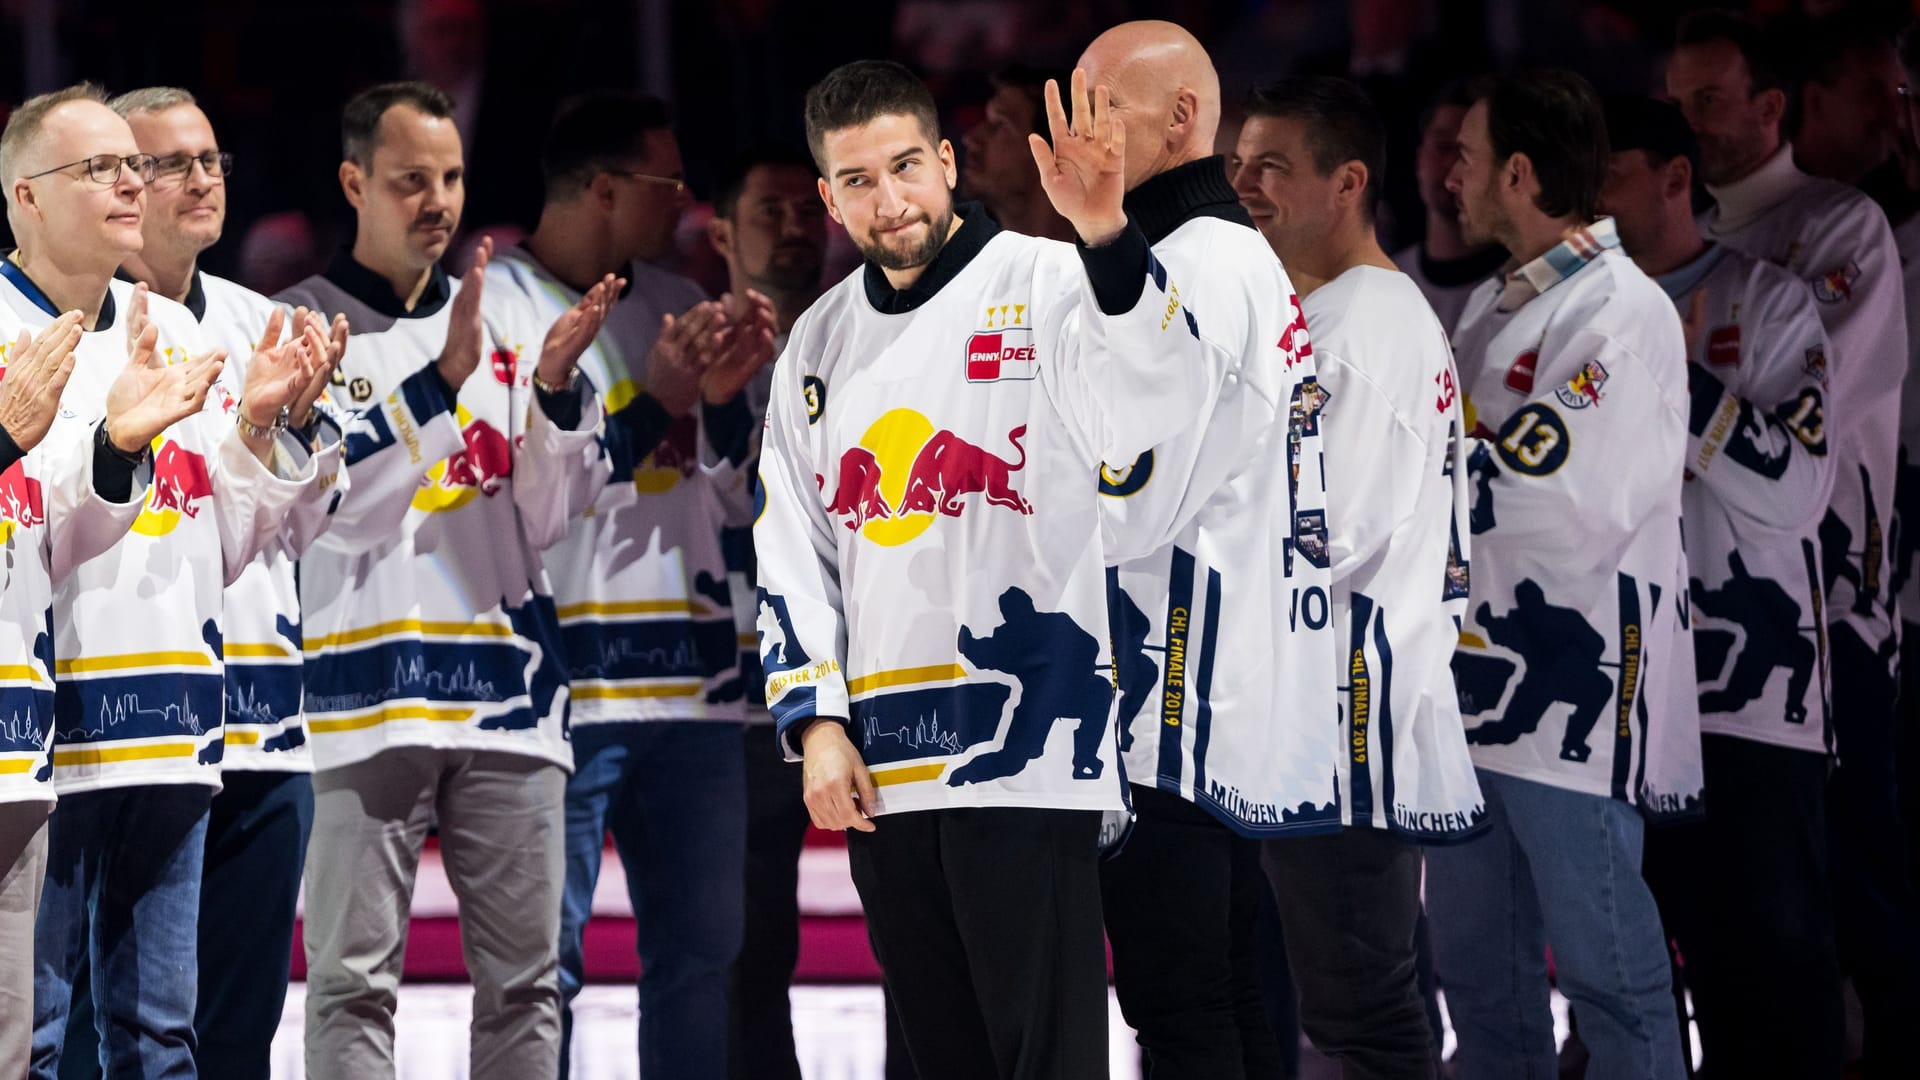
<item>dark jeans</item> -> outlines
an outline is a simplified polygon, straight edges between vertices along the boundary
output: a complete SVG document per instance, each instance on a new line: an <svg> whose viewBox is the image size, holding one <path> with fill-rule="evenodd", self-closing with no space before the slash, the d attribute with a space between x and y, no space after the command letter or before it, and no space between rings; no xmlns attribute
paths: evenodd
<svg viewBox="0 0 1920 1080"><path fill-rule="evenodd" d="M1833 719L1839 761L1827 784L1828 849L1841 971L1852 980L1863 1007L1866 1075L1873 1078L1920 1076L1920 1047L1912 1036L1912 1026L1920 1014L1920 900L1916 899L1908 847L1909 837L1900 817L1896 761L1897 682L1887 673L1887 662L1868 649L1849 628L1836 627L1832 633Z"/></svg>
<svg viewBox="0 0 1920 1080"><path fill-rule="evenodd" d="M76 973L85 968L92 971L92 994L103 1069L111 1076L193 1076L193 1014L197 980L196 923L210 788L195 784L118 787L62 797L49 820L47 874L35 930L35 1021L30 1076L50 1080L58 1074Z"/></svg>
<svg viewBox="0 0 1920 1080"><path fill-rule="evenodd" d="M1377 829L1350 828L1333 834L1271 839L1262 843L1262 858L1277 901L1288 959L1298 991L1301 1026L1316 1047L1339 1062L1347 1080L1437 1077L1440 1057L1417 978L1416 934L1420 916L1421 851L1418 847Z"/></svg>
<svg viewBox="0 0 1920 1080"><path fill-rule="evenodd" d="M1137 818L1120 853L1100 864L1102 901L1114 968L1114 986L1122 1011L1142 1047L1143 1080L1277 1080L1286 1074L1279 1046L1268 1022L1258 976L1254 934L1260 895L1266 884L1260 871L1258 842L1237 836L1210 813L1171 793L1135 785L1131 791Z"/></svg>
<svg viewBox="0 0 1920 1080"><path fill-rule="evenodd" d="M746 793L745 919L741 949L732 971L730 1077L734 1080L800 1080L801 1074L794 1048L790 988L800 946L799 862L810 817L803 798L801 765L784 761L771 725L748 727L745 745Z"/></svg>
<svg viewBox="0 0 1920 1080"><path fill-rule="evenodd" d="M1703 1049L1703 1076L1719 1080L1763 1076L1818 1080L1841 1075L1844 1023L1833 911L1827 884L1825 798L1828 765L1825 756L1709 733L1702 737L1706 816L1700 821L1648 829L1643 870L1654 892L1668 936L1676 943L1693 1001Z"/></svg>
<svg viewBox="0 0 1920 1080"><path fill-rule="evenodd" d="M1107 1077L1107 1002L1096 843L1100 817L1096 812L1020 808L960 808L882 815L873 833L848 833L851 874L865 906L868 931L920 1080L1077 1080Z"/></svg>

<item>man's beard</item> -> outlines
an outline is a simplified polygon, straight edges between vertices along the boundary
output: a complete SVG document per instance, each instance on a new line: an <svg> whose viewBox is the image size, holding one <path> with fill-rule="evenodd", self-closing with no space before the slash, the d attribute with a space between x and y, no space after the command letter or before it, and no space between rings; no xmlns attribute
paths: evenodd
<svg viewBox="0 0 1920 1080"><path fill-rule="evenodd" d="M953 209L950 202L937 219L923 214L921 220L931 224L925 238L913 250L901 252L888 248L881 243L875 230L870 230L865 240L854 238L855 245L864 258L887 270L908 270L925 266L935 258L944 246L952 227Z"/></svg>
<svg viewBox="0 0 1920 1080"><path fill-rule="evenodd" d="M778 247L770 254L757 277L759 282L774 289L787 292L800 292L817 287L822 272L823 256L821 252L809 245L795 245L784 249ZM783 253L794 257L786 259L780 258Z"/></svg>

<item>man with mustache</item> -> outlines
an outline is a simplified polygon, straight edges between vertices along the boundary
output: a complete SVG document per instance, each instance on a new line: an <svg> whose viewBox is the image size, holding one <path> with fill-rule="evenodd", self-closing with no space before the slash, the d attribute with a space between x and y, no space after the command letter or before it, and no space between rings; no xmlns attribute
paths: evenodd
<svg viewBox="0 0 1920 1080"><path fill-rule="evenodd" d="M368 89L350 101L343 112L340 184L358 214L354 243L325 271L279 298L351 322L353 333L340 373L349 398L362 409L346 433L344 455L354 492L301 562L307 727L314 760L315 811L306 871L307 1074L316 1078L392 1076L393 1013L415 875L428 828L437 821L442 858L460 901L461 927L475 988L470 1067L480 1076L552 1077L558 1060L560 1028L557 964L565 774L571 767L561 638L540 551L561 537L573 495L587 485L602 410L574 365L600 328L620 281L597 280L549 326L512 299L482 302L483 277L492 246L483 240L471 270L456 284L439 265L464 203L464 164L450 100L431 85L398 82Z"/></svg>
<svg viewBox="0 0 1920 1080"><path fill-rule="evenodd" d="M745 524L745 458L756 429L742 388L772 356L773 311L767 298L751 290L710 303L696 284L648 264L667 252L686 195L678 149L661 101L632 94L596 93L564 104L550 129L541 159L547 195L537 229L491 264L487 280L493 302L521 304L538 320L555 317L610 273L632 282L581 359L581 371L613 404L604 436L591 454L598 482L575 507L564 538L547 553L570 683L574 772L566 787L566 884L560 929L562 1013L561 1072L567 1072L572 999L583 983L582 944L607 833L611 829L638 924L641 1073L716 1080L726 1076L727 978L740 944L746 809L739 651L719 538L729 513Z"/></svg>

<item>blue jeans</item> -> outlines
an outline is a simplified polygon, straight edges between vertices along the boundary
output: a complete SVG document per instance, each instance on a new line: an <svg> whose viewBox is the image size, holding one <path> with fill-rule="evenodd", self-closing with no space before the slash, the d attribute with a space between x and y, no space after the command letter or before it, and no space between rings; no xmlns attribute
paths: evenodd
<svg viewBox="0 0 1920 1080"><path fill-rule="evenodd" d="M1680 1078L1684 1072L1665 938L1653 898L1641 875L1643 825L1637 811L1623 802L1480 770L1491 830L1458 846L1433 846L1426 851L1426 896L1437 969L1459 1041L1462 1076L1554 1080L1558 1073L1547 982L1547 949L1551 946L1558 988L1575 1006L1594 1077Z"/></svg>
<svg viewBox="0 0 1920 1080"><path fill-rule="evenodd" d="M53 1080L58 1070L76 975L83 965L89 966L102 1067L106 1075L151 1078L195 1077L193 1024L197 978L196 930L210 787L194 784L142 786L81 793L60 798L49 821L47 875L35 929L34 1032L30 1075L37 1080Z"/></svg>
<svg viewBox="0 0 1920 1080"><path fill-rule="evenodd" d="M561 920L560 983L563 996L562 1077L566 1075L571 1036L570 1004L584 983L582 941L608 830L623 864L636 923L639 960L639 1075L694 1080L726 1080L729 1018L729 975L743 936L746 813L743 725L719 721L649 722L580 725L573 730L575 769L566 789L566 877Z"/></svg>

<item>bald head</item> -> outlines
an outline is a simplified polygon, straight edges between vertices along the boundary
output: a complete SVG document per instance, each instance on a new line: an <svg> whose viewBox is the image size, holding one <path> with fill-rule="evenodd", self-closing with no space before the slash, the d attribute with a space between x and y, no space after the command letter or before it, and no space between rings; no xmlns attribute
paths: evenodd
<svg viewBox="0 0 1920 1080"><path fill-rule="evenodd" d="M1078 66L1085 69L1089 87L1107 86L1117 118L1126 128L1126 185L1129 190L1172 167L1211 155L1222 110L1218 76L1204 46L1185 29L1171 22L1145 20L1120 24L1100 35L1081 55Z"/></svg>

